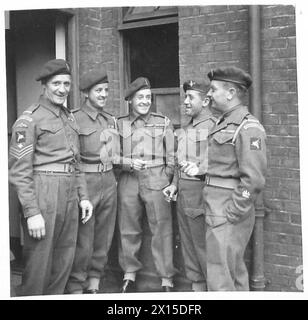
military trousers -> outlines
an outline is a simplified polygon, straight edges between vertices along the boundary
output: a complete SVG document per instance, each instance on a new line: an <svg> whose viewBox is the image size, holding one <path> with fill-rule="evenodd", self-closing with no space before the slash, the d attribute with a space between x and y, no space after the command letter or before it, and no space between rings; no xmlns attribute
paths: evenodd
<svg viewBox="0 0 308 320"><path fill-rule="evenodd" d="M206 231L205 216L205 212L203 204L203 197L202 190L205 183L201 181L184 179L179 179L179 185L177 205L177 216L181 241L181 246L186 276L191 282L206 282L206 246L205 237Z"/></svg>
<svg viewBox="0 0 308 320"><path fill-rule="evenodd" d="M172 246L173 238L171 205L164 198L162 191L163 187L161 184L162 178L151 176L150 170L145 170L142 172L122 172L119 179L118 188L118 223L120 236L119 237L119 262L122 269L125 273L135 273L143 267L138 256L142 242L142 217L146 214L152 235L151 242L151 247L154 263L159 276L162 278L172 278L174 274L173 259L173 248ZM163 180L167 181L166 176Z"/></svg>
<svg viewBox="0 0 308 320"><path fill-rule="evenodd" d="M24 232L24 246L23 251L25 266L22 276L22 283L18 295L46 295L63 294L73 262L76 244L78 224L78 185L77 180L74 174L53 174L35 173L33 177L34 178L37 200L42 215L45 221L46 235L43 239L39 240L30 237L28 232L26 219L22 218L22 224Z"/></svg>
<svg viewBox="0 0 308 320"><path fill-rule="evenodd" d="M117 192L116 181L114 175L113 170L100 173L85 173L88 190L89 198L93 206L93 214L89 221L85 224L79 223L77 243L74 262L67 286L67 291L71 292L84 289L86 285L87 278L96 278L100 279L104 274L104 270L108 260L108 254L111 244L115 227L117 204Z"/></svg>
<svg viewBox="0 0 308 320"><path fill-rule="evenodd" d="M244 259L244 254L253 230L255 219L254 208L237 222L233 223L229 222L226 216L225 211L226 205L228 201L232 201L231 196L233 191L229 189L209 186L205 186L204 191L204 198L207 218L206 239L207 263L207 283L208 291L249 291L249 280L247 268Z"/></svg>

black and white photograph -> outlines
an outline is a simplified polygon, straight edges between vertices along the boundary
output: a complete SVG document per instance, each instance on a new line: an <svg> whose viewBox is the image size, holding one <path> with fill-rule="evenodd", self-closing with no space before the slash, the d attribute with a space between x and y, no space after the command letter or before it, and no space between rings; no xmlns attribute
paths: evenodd
<svg viewBox="0 0 308 320"><path fill-rule="evenodd" d="M4 206L1 219L0 262L0 298L12 300L44 298L63 299L146 299L153 295L159 299L186 298L208 299L209 295L227 298L237 294L253 299L257 296L279 298L281 293L300 300L304 298L305 240L307 226L304 215L305 189L305 111L305 39L307 8L298 2L263 3L253 2L133 2L91 1L87 3L59 1L49 3L18 5L13 2L2 5L2 104L1 131L3 144L1 152L2 183L1 202Z"/></svg>

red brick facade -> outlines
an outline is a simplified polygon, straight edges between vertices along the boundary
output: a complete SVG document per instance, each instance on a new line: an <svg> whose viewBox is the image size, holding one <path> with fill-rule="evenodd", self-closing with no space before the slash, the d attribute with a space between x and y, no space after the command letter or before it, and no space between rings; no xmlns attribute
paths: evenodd
<svg viewBox="0 0 308 320"><path fill-rule="evenodd" d="M262 120L268 135L268 173L265 194L266 215L264 221L264 258L265 276L268 281L265 291L297 291L301 288L295 285L302 269L297 269L302 263L299 153L297 93L295 11L294 6L261 6L262 110ZM206 74L209 69L224 65L236 65L249 71L249 21L248 6L199 6L188 7L178 7L179 45L179 66L181 83L187 79ZM119 40L120 34L117 28L119 8L84 8L78 10L79 24L79 46L80 75L100 62L106 63L110 82L110 96L108 110L116 115L120 115L120 65Z"/></svg>

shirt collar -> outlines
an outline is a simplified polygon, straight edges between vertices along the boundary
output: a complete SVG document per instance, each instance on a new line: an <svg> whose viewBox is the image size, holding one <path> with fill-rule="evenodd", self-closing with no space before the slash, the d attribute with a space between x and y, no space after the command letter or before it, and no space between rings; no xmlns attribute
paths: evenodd
<svg viewBox="0 0 308 320"><path fill-rule="evenodd" d="M198 115L198 116L192 119L192 125L195 126L202 122L211 119L209 118L213 118L213 114L210 109L211 108L207 107L203 109L202 110Z"/></svg>
<svg viewBox="0 0 308 320"><path fill-rule="evenodd" d="M222 114L219 118L221 120L218 120L219 123L223 122L239 124L241 123L243 119L249 112L247 107L241 104L240 104L233 107Z"/></svg>
<svg viewBox="0 0 308 320"><path fill-rule="evenodd" d="M151 114L150 112L144 116L134 113L136 112L131 111L129 117L129 119L132 125L137 119L140 119L144 121L146 124L150 118Z"/></svg>
<svg viewBox="0 0 308 320"><path fill-rule="evenodd" d="M97 117L99 112L98 111L97 109L92 106L88 100L86 100L83 105L82 107L83 111L87 113L91 119L96 120Z"/></svg>
<svg viewBox="0 0 308 320"><path fill-rule="evenodd" d="M107 121L108 119L108 114L102 109L100 110L92 106L88 100L86 100L83 105L82 107L83 111L87 113L93 120L97 120L96 119L100 113Z"/></svg>
<svg viewBox="0 0 308 320"><path fill-rule="evenodd" d="M248 114L249 114L248 108L247 107L243 105L239 105L232 108L225 116L228 122L229 123L233 123L240 124L245 116Z"/></svg>

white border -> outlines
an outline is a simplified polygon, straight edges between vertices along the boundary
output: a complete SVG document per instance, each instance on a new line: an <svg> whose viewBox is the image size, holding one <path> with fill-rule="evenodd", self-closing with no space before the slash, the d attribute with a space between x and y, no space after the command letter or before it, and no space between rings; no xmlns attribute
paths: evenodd
<svg viewBox="0 0 308 320"><path fill-rule="evenodd" d="M2 142L0 146L0 161L1 177L0 202L1 206L0 219L0 299L39 300L59 299L68 300L74 299L79 300L160 300L158 299L171 300L181 299L190 300L222 300L226 299L255 300L265 299L276 300L282 300L286 299L295 300L307 299L307 290L303 292L255 292L241 293L237 292L227 293L222 292L186 293L144 293L126 294L68 295L59 296L16 298L10 298L9 242L8 213L7 161L6 103L5 52L5 47L2 44L1 56L1 84L0 88L1 106L3 111L0 118L0 132ZM306 154L307 148L305 141L305 134L307 134L307 114L308 102L305 93L308 89L304 87L308 83L307 76L308 75L306 61L308 57L307 42L308 44L308 6L305 1L290 1L280 0L279 3L275 2L272 4L296 5L297 52L298 88L299 117L300 139L300 160L302 216L303 248L304 276L307 276L307 268L308 264L307 257L307 229L308 231L307 215L306 194L308 182L306 178L308 177L306 168L307 160ZM84 1L69 1L63 0L43 1L37 1L29 0L22 3L16 0L12 0L5 3L1 2L0 23L1 29L0 43L4 44L4 10L11 10L35 9L44 8L67 8L111 6L153 5L153 1L146 0L140 1L110 1L90 0L85 3ZM226 4L226 1L208 1L205 3L201 1L190 2L181 0L171 5L184 5L188 6L199 5L221 5ZM228 5L239 4L252 5L254 4L267 5L272 3L272 1L236 1L228 1ZM155 1L155 5L170 5L170 1Z"/></svg>

